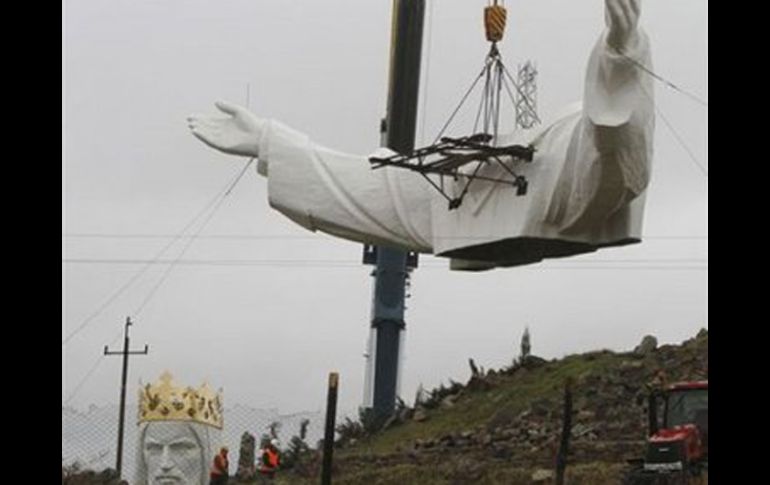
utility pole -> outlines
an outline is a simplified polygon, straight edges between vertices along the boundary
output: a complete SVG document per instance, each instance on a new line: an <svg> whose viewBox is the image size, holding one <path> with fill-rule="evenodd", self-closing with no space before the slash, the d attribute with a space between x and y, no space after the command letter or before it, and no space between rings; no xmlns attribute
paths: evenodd
<svg viewBox="0 0 770 485"><path fill-rule="evenodd" d="M149 347L146 343L143 351L133 351L129 350L129 326L133 324L127 316L124 331L124 345L122 351L109 351L107 346L104 347L104 355L123 355L121 387L119 417L118 440L117 447L116 470L119 478L122 477L122 463L123 447L124 429L125 407L126 388L128 369L128 356L132 354L147 355Z"/></svg>
<svg viewBox="0 0 770 485"><path fill-rule="evenodd" d="M417 265L417 254L393 248L365 246L364 251L364 263L376 264L373 307L371 325L373 333L368 366L373 366L373 373L367 372L373 383L371 402L376 421L381 423L394 412L397 387L401 333L405 327L404 316L405 288L409 271ZM381 133L386 146L401 154L411 154L414 150L425 0L393 0L393 16L391 42L389 91L386 120L381 124Z"/></svg>

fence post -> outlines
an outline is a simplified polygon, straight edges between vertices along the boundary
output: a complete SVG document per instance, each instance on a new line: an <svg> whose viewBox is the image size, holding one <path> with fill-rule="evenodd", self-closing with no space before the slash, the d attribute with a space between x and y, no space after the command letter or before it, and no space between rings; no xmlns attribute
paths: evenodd
<svg viewBox="0 0 770 485"><path fill-rule="evenodd" d="M334 444L335 424L339 376L335 371L329 374L328 386L327 403L323 454L321 480L321 485L330 485L331 481L332 463Z"/></svg>
<svg viewBox="0 0 770 485"><path fill-rule="evenodd" d="M568 377L564 390L563 415L563 423L560 444L556 459L556 485L563 485L565 472L567 465L567 458L569 450L569 441L571 432L572 410L572 380Z"/></svg>

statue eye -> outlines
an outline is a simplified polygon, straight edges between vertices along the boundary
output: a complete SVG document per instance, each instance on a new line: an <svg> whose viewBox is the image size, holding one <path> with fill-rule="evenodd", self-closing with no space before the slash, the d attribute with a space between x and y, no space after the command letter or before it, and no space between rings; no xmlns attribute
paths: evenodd
<svg viewBox="0 0 770 485"><path fill-rule="evenodd" d="M156 454L160 454L162 451L163 446L158 443L151 442L145 444L145 451L149 453L154 455Z"/></svg>
<svg viewBox="0 0 770 485"><path fill-rule="evenodd" d="M171 448L176 451L186 451L196 449L197 447L196 443L190 441L184 440L186 441L181 441L175 442L171 444Z"/></svg>

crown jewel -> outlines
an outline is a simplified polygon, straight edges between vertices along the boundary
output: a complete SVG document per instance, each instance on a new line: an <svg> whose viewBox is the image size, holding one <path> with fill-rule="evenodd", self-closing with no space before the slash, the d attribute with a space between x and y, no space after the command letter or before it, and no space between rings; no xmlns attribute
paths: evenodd
<svg viewBox="0 0 770 485"><path fill-rule="evenodd" d="M222 404L221 392L215 392L209 388L207 383L196 389L192 387L177 387L172 384L173 376L168 372L164 372L160 377L159 382L153 385L149 383L141 387L139 391L139 409L138 422L161 421L188 421L201 423L221 429L223 425Z"/></svg>

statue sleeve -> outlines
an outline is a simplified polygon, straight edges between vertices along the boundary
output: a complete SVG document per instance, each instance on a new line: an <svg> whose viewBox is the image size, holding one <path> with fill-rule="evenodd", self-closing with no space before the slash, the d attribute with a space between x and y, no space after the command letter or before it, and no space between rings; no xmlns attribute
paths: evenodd
<svg viewBox="0 0 770 485"><path fill-rule="evenodd" d="M606 43L606 33L599 39L590 56L585 80L583 116L572 134L563 168L555 187L547 217L548 221L562 228L563 232L576 232L600 225L627 206L633 200L641 195L649 183L654 125L654 107L652 79L643 69L651 69L649 41L641 29L623 53L612 50Z"/></svg>
<svg viewBox="0 0 770 485"><path fill-rule="evenodd" d="M372 170L367 157L350 155L334 151L316 144L305 135L276 121L269 121L260 143L260 162L257 170L268 178L268 197L271 206L298 224L312 231L318 230L353 241L391 246L423 252L431 252L431 211L430 198L425 181L415 174L403 170L384 168Z"/></svg>

